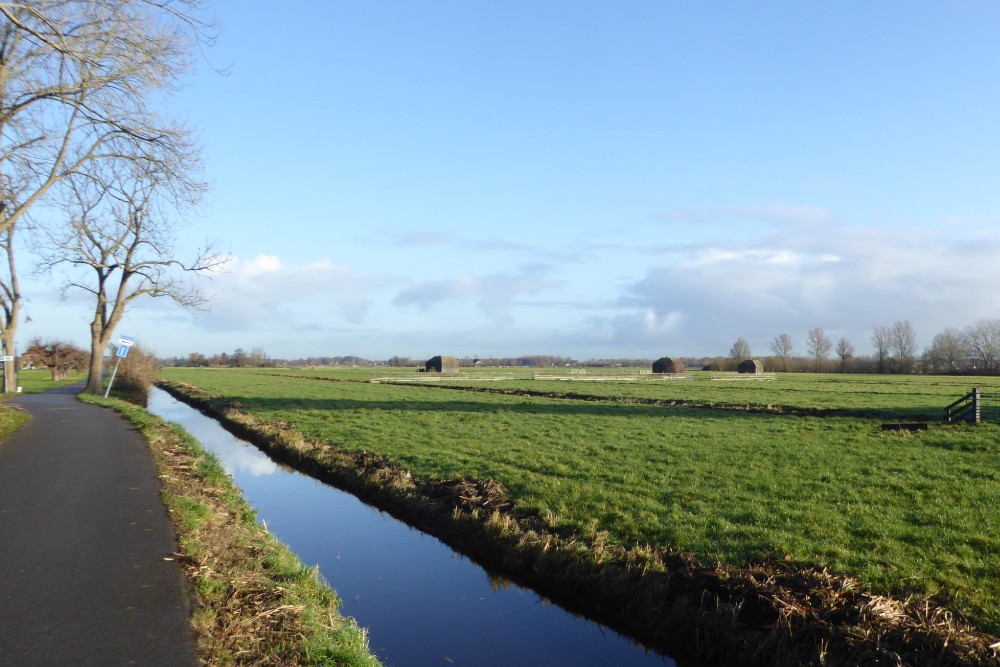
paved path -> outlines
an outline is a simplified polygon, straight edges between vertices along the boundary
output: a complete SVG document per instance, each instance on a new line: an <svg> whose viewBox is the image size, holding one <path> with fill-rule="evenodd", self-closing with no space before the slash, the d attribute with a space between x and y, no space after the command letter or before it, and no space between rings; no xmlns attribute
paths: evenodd
<svg viewBox="0 0 1000 667"><path fill-rule="evenodd" d="M0 664L4 667L92 666L109 667L124 665L183 667L198 665L189 628L185 582L176 563L166 560L175 550L175 537L160 496L157 472L145 441L131 425L109 410L80 403L74 397L82 388L81 384L40 394L20 397L13 401L32 413L33 419L9 440L0 442Z"/></svg>

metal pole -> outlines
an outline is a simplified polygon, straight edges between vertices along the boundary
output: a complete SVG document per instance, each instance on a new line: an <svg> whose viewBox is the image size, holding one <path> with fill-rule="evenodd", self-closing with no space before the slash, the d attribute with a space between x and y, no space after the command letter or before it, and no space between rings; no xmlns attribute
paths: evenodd
<svg viewBox="0 0 1000 667"><path fill-rule="evenodd" d="M112 384L114 380L116 374L121 361L121 357L118 357L115 368L114 369L105 393L103 398L108 398Z"/></svg>

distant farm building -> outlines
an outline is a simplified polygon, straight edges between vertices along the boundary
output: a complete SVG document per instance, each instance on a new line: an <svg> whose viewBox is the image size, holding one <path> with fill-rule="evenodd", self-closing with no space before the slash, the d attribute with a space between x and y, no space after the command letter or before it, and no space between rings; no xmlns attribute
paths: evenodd
<svg viewBox="0 0 1000 667"><path fill-rule="evenodd" d="M683 374L685 369L683 362L678 359L672 359L668 357L663 357L655 361L652 366L652 372L658 374Z"/></svg>
<svg viewBox="0 0 1000 667"><path fill-rule="evenodd" d="M752 374L759 375L763 374L764 370L763 362L755 359L747 360L740 363L738 367L738 372L742 374Z"/></svg>
<svg viewBox="0 0 1000 667"><path fill-rule="evenodd" d="M425 372L454 373L459 373L460 363L457 357L449 356L441 356L440 355L432 358L425 363Z"/></svg>

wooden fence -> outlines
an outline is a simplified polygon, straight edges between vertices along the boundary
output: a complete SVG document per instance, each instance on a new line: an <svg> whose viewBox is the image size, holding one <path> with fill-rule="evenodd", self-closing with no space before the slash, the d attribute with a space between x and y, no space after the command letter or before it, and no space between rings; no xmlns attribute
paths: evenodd
<svg viewBox="0 0 1000 667"><path fill-rule="evenodd" d="M1000 393L992 392L983 392L978 386L968 394L954 402L945 409L947 422L963 421L973 423L988 421L996 422L1000 421Z"/></svg>

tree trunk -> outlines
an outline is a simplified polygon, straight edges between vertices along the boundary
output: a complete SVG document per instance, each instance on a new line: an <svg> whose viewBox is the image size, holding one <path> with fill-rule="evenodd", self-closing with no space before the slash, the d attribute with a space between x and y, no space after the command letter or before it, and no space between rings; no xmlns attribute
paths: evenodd
<svg viewBox="0 0 1000 667"><path fill-rule="evenodd" d="M103 394L102 380L104 356L110 342L110 336L108 332L116 324L119 317L114 317L114 322L107 326L102 326L99 321L104 318L97 317L91 327L92 339L90 352L88 381L85 392L95 394Z"/></svg>
<svg viewBox="0 0 1000 667"><path fill-rule="evenodd" d="M16 392L17 382L16 366L17 362L16 356L13 361L7 362L3 362L3 371L4 375L3 388L4 393ZM14 356L14 338L15 332L13 326L9 326L0 335L0 344L2 344L4 356Z"/></svg>
<svg viewBox="0 0 1000 667"><path fill-rule="evenodd" d="M3 362L4 380L3 389L4 393L16 392L17 382L17 365L15 337L19 318L21 299L19 284L14 257L13 238L15 227L11 226L7 230L2 247L6 254L7 258L8 281L3 287L5 295L3 306L2 330L0 330L0 342L2 346L4 355L15 357L9 362Z"/></svg>
<svg viewBox="0 0 1000 667"><path fill-rule="evenodd" d="M91 350L89 368L89 375L86 389L86 393L97 394L102 394L102 382L103 366L104 348L98 344L93 344Z"/></svg>

